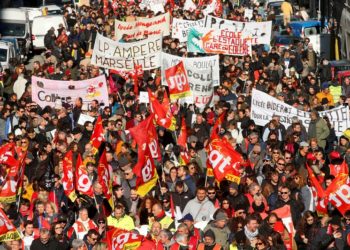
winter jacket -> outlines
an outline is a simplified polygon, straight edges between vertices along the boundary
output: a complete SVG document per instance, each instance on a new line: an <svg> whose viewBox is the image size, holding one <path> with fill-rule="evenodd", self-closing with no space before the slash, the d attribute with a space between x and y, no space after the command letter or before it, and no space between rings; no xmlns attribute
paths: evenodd
<svg viewBox="0 0 350 250"><path fill-rule="evenodd" d="M227 249L229 245L229 241L230 230L227 226L226 224L224 228L219 228L215 226L215 222L213 221L212 221L205 227L204 232L204 233L209 230L211 230L214 232L215 238L215 242L221 245L225 249Z"/></svg>
<svg viewBox="0 0 350 250"><path fill-rule="evenodd" d="M309 127L308 132L309 139L313 138L317 138L318 142L318 146L319 146L324 149L326 145L327 137L329 136L330 132L330 131L325 120L321 118L316 119L318 120L312 121L311 119Z"/></svg>
<svg viewBox="0 0 350 250"><path fill-rule="evenodd" d="M207 197L202 201L200 202L195 196L195 198L189 201L186 206L183 212L184 216L185 215L189 213L191 214L195 222L205 221L209 221L211 217L214 213L216 209L215 208L213 204Z"/></svg>

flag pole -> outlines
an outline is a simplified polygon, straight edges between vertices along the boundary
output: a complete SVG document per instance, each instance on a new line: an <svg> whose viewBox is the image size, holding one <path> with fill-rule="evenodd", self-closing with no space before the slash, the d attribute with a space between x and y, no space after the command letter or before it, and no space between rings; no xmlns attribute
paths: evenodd
<svg viewBox="0 0 350 250"><path fill-rule="evenodd" d="M122 103L122 99L119 92L117 90L117 94L120 100L120 102L123 108L125 113L126 113L126 110L124 104Z"/></svg>

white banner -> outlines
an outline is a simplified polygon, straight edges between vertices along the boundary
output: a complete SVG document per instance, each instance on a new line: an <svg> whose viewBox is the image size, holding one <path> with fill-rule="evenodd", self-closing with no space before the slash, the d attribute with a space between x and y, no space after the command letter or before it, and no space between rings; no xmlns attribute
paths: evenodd
<svg viewBox="0 0 350 250"><path fill-rule="evenodd" d="M159 36L132 43L121 43L114 41L99 34L97 34L91 61L92 64L101 67L111 69L120 70L124 70L129 71L134 69L134 65L141 65L143 70L149 70L157 68L161 66L160 61L162 46L162 38Z"/></svg>
<svg viewBox="0 0 350 250"><path fill-rule="evenodd" d="M109 104L107 84L104 74L95 78L85 80L77 81L62 81L46 79L32 76L32 97L33 101L37 103L41 107L49 106L54 107L57 100L63 103L67 103L73 106L76 98L80 97L83 99L83 103L89 106L92 100L97 100L103 106Z"/></svg>
<svg viewBox="0 0 350 250"><path fill-rule="evenodd" d="M146 8L152 10L156 15L159 12L165 12L164 9L165 3L166 5L166 0L142 0L142 1L139 5L141 9L145 9Z"/></svg>
<svg viewBox="0 0 350 250"><path fill-rule="evenodd" d="M272 118L273 115L279 115L281 123L287 127L292 124L292 117L295 116L302 122L304 126L308 129L311 120L310 117L310 112L306 112L295 108L265 93L255 89L254 88L252 94L251 113L251 117L257 125L262 126L266 125ZM327 115L331 123L335 130L336 136L341 136L344 131L350 126L349 115L349 108L342 106L333 109L320 112L319 113L321 117Z"/></svg>
<svg viewBox="0 0 350 250"><path fill-rule="evenodd" d="M118 42L125 34L130 39L142 39L146 37L162 36L166 36L170 35L170 17L169 12L164 14L150 18L138 17L137 16L136 21L132 22L126 22L115 20L115 35Z"/></svg>
<svg viewBox="0 0 350 250"><path fill-rule="evenodd" d="M195 21L185 20L181 19L173 18L172 27L172 37L175 38L179 39L180 42L186 42L187 40L188 32L191 27L203 27L204 23L204 19L197 20Z"/></svg>
<svg viewBox="0 0 350 250"><path fill-rule="evenodd" d="M207 15L204 19L204 27L212 29L223 29L227 28L232 31L241 32L243 37L251 39L251 45L262 44L270 44L271 39L272 25L272 21L260 22L239 22L215 17Z"/></svg>
<svg viewBox="0 0 350 250"><path fill-rule="evenodd" d="M219 55L204 57L200 57L188 58L180 57L172 55L166 53L162 53L162 84L167 87L167 83L165 79L165 69L166 69L177 64L181 61L183 61L187 74L188 79L191 89L194 98L183 98L186 99L182 102L195 103L196 106L202 108L209 104L212 99L213 91L213 87L219 86L220 82L219 65Z"/></svg>

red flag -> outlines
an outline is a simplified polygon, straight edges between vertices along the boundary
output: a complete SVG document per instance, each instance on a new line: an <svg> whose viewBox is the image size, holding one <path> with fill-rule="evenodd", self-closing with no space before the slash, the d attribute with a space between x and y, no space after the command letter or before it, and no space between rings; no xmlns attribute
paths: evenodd
<svg viewBox="0 0 350 250"><path fill-rule="evenodd" d="M73 156L72 151L68 151L70 152L67 152L63 160L63 170L62 183L64 191L67 197L69 197L72 202L74 202L77 197L75 191L74 183L73 166Z"/></svg>
<svg viewBox="0 0 350 250"><path fill-rule="evenodd" d="M180 133L177 140L177 144L183 148L183 149L187 149L187 132L186 125L184 117L182 117L182 120Z"/></svg>
<svg viewBox="0 0 350 250"><path fill-rule="evenodd" d="M159 126L162 126L172 131L176 130L175 129L176 121L174 117L164 108L165 107L161 105L158 100L149 89L148 91L151 110L151 112L156 115L155 116L156 121Z"/></svg>
<svg viewBox="0 0 350 250"><path fill-rule="evenodd" d="M124 230L119 229L117 228L113 228L107 232L107 241L108 249L111 250L122 250L126 249L131 250L137 250L141 245L142 239L143 241L143 236Z"/></svg>
<svg viewBox="0 0 350 250"><path fill-rule="evenodd" d="M218 17L221 17L223 12L223 6L221 0L214 0L212 1L216 1L215 6L214 15Z"/></svg>
<svg viewBox="0 0 350 250"><path fill-rule="evenodd" d="M307 163L306 165L308 173L312 186L316 189L317 193L317 196L322 199L325 196L324 191L321 185L315 175L313 171L308 165Z"/></svg>
<svg viewBox="0 0 350 250"><path fill-rule="evenodd" d="M142 65L134 65L134 69L132 71L131 70L129 74L132 78L134 82L134 92L137 97L139 93L139 77L143 76L143 74Z"/></svg>
<svg viewBox="0 0 350 250"><path fill-rule="evenodd" d="M186 71L184 67L183 61L181 61L176 65L171 67L165 70L165 77L169 88L170 98L171 100L175 100L186 97L191 96L191 91L190 86L188 80Z"/></svg>
<svg viewBox="0 0 350 250"><path fill-rule="evenodd" d="M116 93L118 90L116 86L116 84L113 79L111 72L109 75L109 80L108 80L110 88L110 92L112 93Z"/></svg>
<svg viewBox="0 0 350 250"><path fill-rule="evenodd" d="M21 237L15 226L14 226L10 220L1 208L0 210L0 242L16 240L20 239Z"/></svg>
<svg viewBox="0 0 350 250"><path fill-rule="evenodd" d="M326 191L326 195L333 206L337 208L343 215L350 207L350 187L348 183L349 183L348 176L347 174L339 174L333 181L327 189Z"/></svg>
<svg viewBox="0 0 350 250"><path fill-rule="evenodd" d="M158 135L155 127L153 122L154 118L154 117L153 113L142 122L141 122L136 126L130 129L129 130L130 133L135 140L138 146L142 148L142 145L146 143L147 144L149 148L153 158L156 159L161 160L161 153L158 141Z"/></svg>
<svg viewBox="0 0 350 250"><path fill-rule="evenodd" d="M14 158L15 154L15 144L13 143L8 143L0 147L0 164L3 164L9 166L19 166L19 162Z"/></svg>
<svg viewBox="0 0 350 250"><path fill-rule="evenodd" d="M103 14L106 15L108 14L109 10L109 0L103 0Z"/></svg>
<svg viewBox="0 0 350 250"><path fill-rule="evenodd" d="M94 194L91 181L88 176L87 172L86 167L83 163L81 157L79 153L76 164L76 172L75 170L76 176L76 190L79 191L80 194L84 194L90 196L91 198Z"/></svg>
<svg viewBox="0 0 350 250"><path fill-rule="evenodd" d="M172 195L170 193L170 204L171 216L174 220L175 216L175 208Z"/></svg>
<svg viewBox="0 0 350 250"><path fill-rule="evenodd" d="M339 175L337 174L347 174L347 175L349 174L349 170L347 165L344 159L343 161L340 165L330 164L329 163L330 174L336 177L337 176Z"/></svg>
<svg viewBox="0 0 350 250"><path fill-rule="evenodd" d="M223 112L217 119L212 129L211 135L211 139L212 138L218 135L217 131L218 127L220 129L223 122L224 122L225 118L226 112Z"/></svg>
<svg viewBox="0 0 350 250"><path fill-rule="evenodd" d="M104 135L103 132L102 120L101 116L99 116L95 124L94 130L90 139L92 146L93 149L92 150L93 154L95 154L97 153L100 146L103 141L105 141Z"/></svg>
<svg viewBox="0 0 350 250"><path fill-rule="evenodd" d="M133 167L133 171L137 177L136 182L137 193L142 197L144 197L155 185L158 179L158 177L155 165L152 156L150 152L149 147L146 146L146 144L142 144L144 145L139 145L138 154L138 161L134 168Z"/></svg>
<svg viewBox="0 0 350 250"><path fill-rule="evenodd" d="M213 138L209 144L209 153L207 163L208 167L213 169L214 175L217 181L221 181L228 175L232 175L238 177L240 176L239 171L240 164L244 161L242 156L238 152L234 150L231 144L224 138Z"/></svg>
<svg viewBox="0 0 350 250"><path fill-rule="evenodd" d="M112 170L111 170L106 158L106 151L104 150L100 158L98 166L98 181L99 183L102 187L103 192L105 196L109 202L111 207L113 208L114 207L114 203L112 197Z"/></svg>
<svg viewBox="0 0 350 250"><path fill-rule="evenodd" d="M279 218L281 219L285 227L287 228L288 232L292 234L293 236L295 233L295 231L293 223L291 214L290 205L286 205L284 206L279 208L272 211L272 212L276 213Z"/></svg>
<svg viewBox="0 0 350 250"><path fill-rule="evenodd" d="M168 114L169 112L170 114L170 101L166 91L164 91L163 94L163 98L161 106L162 105Z"/></svg>

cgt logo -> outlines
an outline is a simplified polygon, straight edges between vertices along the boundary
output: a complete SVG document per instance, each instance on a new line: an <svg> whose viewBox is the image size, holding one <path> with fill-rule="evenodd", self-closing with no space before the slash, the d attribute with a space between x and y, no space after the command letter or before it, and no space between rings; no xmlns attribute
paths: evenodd
<svg viewBox="0 0 350 250"><path fill-rule="evenodd" d="M224 157L219 151L214 149L215 150L211 150L211 151L208 158L212 167L214 170L217 169L222 173L224 173L226 167L230 166L231 162L231 158L230 156Z"/></svg>
<svg viewBox="0 0 350 250"><path fill-rule="evenodd" d="M117 237L113 238L112 243L113 249L115 250L124 249L124 245L129 242L131 241L135 241L139 240L139 236L137 234L129 233L122 233L124 234L119 234Z"/></svg>
<svg viewBox="0 0 350 250"><path fill-rule="evenodd" d="M169 84L170 82L169 89L171 90L178 89L176 90L182 91L187 82L187 79L185 73L182 71L178 71L176 75L174 76L169 77Z"/></svg>
<svg viewBox="0 0 350 250"><path fill-rule="evenodd" d="M339 187L339 188L336 192L329 195L329 200L334 202L336 207L339 207L343 205L344 203L348 205L350 204L350 186L346 184Z"/></svg>

